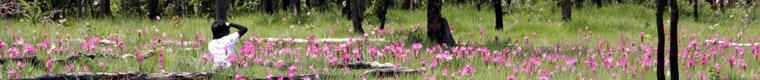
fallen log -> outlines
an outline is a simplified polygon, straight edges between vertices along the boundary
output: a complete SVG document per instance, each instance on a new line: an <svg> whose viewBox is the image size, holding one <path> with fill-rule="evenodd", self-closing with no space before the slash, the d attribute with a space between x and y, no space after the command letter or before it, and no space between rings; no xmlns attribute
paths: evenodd
<svg viewBox="0 0 760 80"><path fill-rule="evenodd" d="M212 75L212 73L202 72L188 72L166 73L154 73L132 72L122 72L112 73L102 72L99 72L95 73L84 73L62 74L47 74L40 76L35 77L27 78L9 79L12 80L72 80L79 79L102 80L115 80L119 79L119 80L123 79L134 80L169 80L184 79L182 80L189 79L209 79Z"/></svg>
<svg viewBox="0 0 760 80"><path fill-rule="evenodd" d="M392 68L378 69L373 69L366 71L361 75L364 76L371 76L382 77L386 77L397 76L405 74L419 74L424 72L426 70L423 68L415 69L411 68L400 67L396 68Z"/></svg>
<svg viewBox="0 0 760 80"><path fill-rule="evenodd" d="M308 79L313 80L318 79L316 80L323 79L329 79L335 76L323 74L299 74L292 77L288 76L289 75L273 76L268 78L248 79L251 80L304 80Z"/></svg>
<svg viewBox="0 0 760 80"><path fill-rule="evenodd" d="M0 64L5 64L7 62L20 61L24 62L28 62L39 63L40 59L39 59L35 56L27 56L23 57L14 57L4 58L0 59Z"/></svg>
<svg viewBox="0 0 760 80"><path fill-rule="evenodd" d="M760 45L760 43L734 43L722 41L714 40L705 40L706 43L714 43L721 44L728 43L729 46L749 46L756 45Z"/></svg>
<svg viewBox="0 0 760 80"><path fill-rule="evenodd" d="M323 39L317 39L313 40L313 42L318 43L336 43L353 42L362 41L379 42L388 42L384 39L360 39L342 38L325 38ZM310 41L306 39L290 38L258 38L254 40L263 41L282 41L294 43L307 43Z"/></svg>
<svg viewBox="0 0 760 80"><path fill-rule="evenodd" d="M222 78L230 79L234 79L239 78L237 79L256 80L280 80L278 79L287 80L294 80L313 79L311 80L318 79L327 79L335 76L332 75L318 74L301 74L290 76L285 75L260 78L242 76L226 75L217 74L206 72L178 72L156 73L132 72L92 72L88 73L79 73L57 74L47 74L39 76L26 78L13 78L8 80L75 80L79 79L94 80L119 80L123 79L130 80L205 80L210 79L214 76L218 76Z"/></svg>
<svg viewBox="0 0 760 80"><path fill-rule="evenodd" d="M365 61L355 61L357 62L352 62L344 64L339 64L332 66L335 67L347 67L351 69L379 69L394 68L394 64L390 63L380 63L376 61L371 62Z"/></svg>

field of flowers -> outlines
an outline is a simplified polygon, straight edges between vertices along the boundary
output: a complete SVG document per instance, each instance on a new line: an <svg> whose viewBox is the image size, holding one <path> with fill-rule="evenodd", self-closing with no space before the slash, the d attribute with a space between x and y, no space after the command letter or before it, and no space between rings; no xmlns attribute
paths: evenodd
<svg viewBox="0 0 760 80"><path fill-rule="evenodd" d="M474 11L472 7L446 6L443 16L448 17L452 25L454 36L460 45L456 46L446 46L436 45L425 38L424 10L415 10L409 11L395 10L388 14L391 18L389 30L377 30L372 20L368 21L369 30L368 34L356 34L350 31L350 23L337 13L326 12L309 14L320 16L306 17L307 22L302 24L292 23L285 13L269 16L259 13L232 17L230 21L237 22L250 28L249 34L245 35L238 46L238 54L229 56L235 67L227 69L212 68L211 58L206 47L211 35L209 28L211 21L203 18L167 19L158 21L103 19L69 20L68 24L37 24L23 23L10 19L0 20L0 59L0 79L22 79L54 74L137 72L148 73L206 72L213 76L200 79L277 79L298 78L306 80L321 79L353 80L360 79L433 80L532 80L536 79L545 80L553 79L566 80L655 79L656 35L653 24L654 18L652 9L636 5L615 5L602 8L583 8L573 15L575 20L570 22L559 22L558 12L539 10L532 12L515 12L505 17L506 26L504 30L494 30L490 11ZM752 80L760 78L760 42L760 24L756 21L744 30L743 13L725 13L732 16L706 16L717 18L703 21L692 21L687 15L679 27L678 44L678 65L666 65L666 71L671 66L679 66L679 75L666 75L689 80L703 79L736 80ZM352 62L374 64L369 66L351 66ZM446 11L464 10L460 12L448 12Z"/></svg>

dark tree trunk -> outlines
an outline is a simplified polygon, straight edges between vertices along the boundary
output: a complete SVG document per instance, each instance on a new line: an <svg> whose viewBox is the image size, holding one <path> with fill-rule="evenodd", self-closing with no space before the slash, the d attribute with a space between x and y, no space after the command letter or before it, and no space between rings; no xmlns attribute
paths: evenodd
<svg viewBox="0 0 760 80"><path fill-rule="evenodd" d="M745 0L745 8L749 8L750 5L751 7L753 3L751 2L754 0Z"/></svg>
<svg viewBox="0 0 760 80"><path fill-rule="evenodd" d="M415 0L404 0L403 7L401 8L408 9L413 9L417 7L417 2L419 1Z"/></svg>
<svg viewBox="0 0 760 80"><path fill-rule="evenodd" d="M584 0L574 0L574 3L575 7L580 9L581 8L582 8Z"/></svg>
<svg viewBox="0 0 760 80"><path fill-rule="evenodd" d="M364 33L364 31L362 27L363 15L364 12L362 8L363 8L363 0L347 0L350 2L349 5L351 18L353 25L355 33L356 32L362 34Z"/></svg>
<svg viewBox="0 0 760 80"><path fill-rule="evenodd" d="M100 11L103 13L100 13L104 16L112 16L110 8L111 8L110 5L110 0L102 0L101 4L99 4L100 6Z"/></svg>
<svg viewBox="0 0 760 80"><path fill-rule="evenodd" d="M562 9L562 15L561 17L563 21L567 21L566 22L571 20L571 5L572 5L570 0L564 0L560 1Z"/></svg>
<svg viewBox="0 0 760 80"><path fill-rule="evenodd" d="M624 3L626 1L622 0L617 0L618 3Z"/></svg>
<svg viewBox="0 0 760 80"><path fill-rule="evenodd" d="M300 11L302 10L300 5L301 3L301 1L299 0L292 0L288 8L290 8L290 10L292 10L294 16L299 23L301 20L300 15L304 12Z"/></svg>
<svg viewBox="0 0 760 80"><path fill-rule="evenodd" d="M266 13L271 15L272 14L276 11L274 11L275 9L275 4L274 0L262 0L264 10Z"/></svg>
<svg viewBox="0 0 760 80"><path fill-rule="evenodd" d="M218 22L227 22L227 11L229 7L229 5L228 0L215 0L215 20Z"/></svg>
<svg viewBox="0 0 760 80"><path fill-rule="evenodd" d="M695 21L698 21L699 19L699 4L698 0L692 0L692 4L694 12L693 13L694 18L695 16Z"/></svg>
<svg viewBox="0 0 760 80"><path fill-rule="evenodd" d="M486 0L478 0L478 2L476 4L476 8L479 12L481 9L481 5L485 3L486 2L488 1Z"/></svg>
<svg viewBox="0 0 760 80"><path fill-rule="evenodd" d="M282 6L282 8L280 9L287 11L289 7L290 5L291 7L291 1L293 0L282 0L281 4Z"/></svg>
<svg viewBox="0 0 760 80"><path fill-rule="evenodd" d="M663 80L665 79L665 75L664 70L665 69L664 64L664 52L665 48L664 47L665 39L663 15L664 14L665 6L667 2L667 0L657 0L656 3L656 23L658 35L657 51L656 49L657 54L656 58L657 62L656 69L657 79L659 80Z"/></svg>
<svg viewBox="0 0 760 80"><path fill-rule="evenodd" d="M717 2L719 0L707 0L710 4L712 6L710 6L713 11L717 11L718 7Z"/></svg>
<svg viewBox="0 0 760 80"><path fill-rule="evenodd" d="M597 5L597 7L602 7L603 3L602 5L602 0L594 0L594 1Z"/></svg>
<svg viewBox="0 0 760 80"><path fill-rule="evenodd" d="M429 0L427 3L428 7L427 10L428 22L427 20L428 25L427 30L428 30L427 34L428 38L429 38L435 41L436 43L441 44L445 44L450 46L454 46L457 44L456 43L453 38L451 33L449 27L447 20L441 16L441 7L442 5L441 0Z"/></svg>
<svg viewBox="0 0 760 80"><path fill-rule="evenodd" d="M718 0L719 2L719 10L720 8L721 12L725 12L725 7L724 9L725 5L725 1L723 0Z"/></svg>
<svg viewBox="0 0 760 80"><path fill-rule="evenodd" d="M143 12L140 8L140 4L141 4L139 0L121 0L120 3L121 1L120 7L122 8L118 11L124 13L128 13L138 15L142 15L143 13ZM85 1L83 0L77 0L80 1ZM80 4L79 2L78 4Z"/></svg>
<svg viewBox="0 0 760 80"><path fill-rule="evenodd" d="M84 5L83 6L84 2L83 1L85 0L76 0L77 13L77 17L79 18L83 17L84 9L83 11L84 7L83 9Z"/></svg>
<svg viewBox="0 0 760 80"><path fill-rule="evenodd" d="M173 3L172 1L174 8L175 16L184 16L184 12L185 6L183 5L185 0L173 0Z"/></svg>
<svg viewBox="0 0 760 80"><path fill-rule="evenodd" d="M678 36L677 28L679 20L680 15L679 12L678 4L677 0L670 0L671 15L670 32L670 57L669 55L670 74L676 76L671 77L671 80L679 80L678 74L679 76L678 67L678 59L677 55L679 54L678 51L678 40L677 34ZM661 49L665 49L663 48L658 48Z"/></svg>
<svg viewBox="0 0 760 80"><path fill-rule="evenodd" d="M495 17L495 27L497 30L501 30L503 27L503 15L501 3L501 0L492 0L492 5L494 9Z"/></svg>
<svg viewBox="0 0 760 80"><path fill-rule="evenodd" d="M346 18L351 19L351 7L350 9L351 1L353 0L343 0L341 4L340 4L341 6L341 10L344 16L349 16Z"/></svg>
<svg viewBox="0 0 760 80"><path fill-rule="evenodd" d="M387 9L393 5L394 4L393 0L377 0L376 4L379 4L375 6L377 6L377 9L375 9L377 18L380 20L380 29L384 29L386 20Z"/></svg>
<svg viewBox="0 0 760 80"><path fill-rule="evenodd" d="M149 11L148 18L152 20L157 20L160 15L160 11L158 7L159 7L159 3L158 2L160 1L156 0L148 0L148 7Z"/></svg>

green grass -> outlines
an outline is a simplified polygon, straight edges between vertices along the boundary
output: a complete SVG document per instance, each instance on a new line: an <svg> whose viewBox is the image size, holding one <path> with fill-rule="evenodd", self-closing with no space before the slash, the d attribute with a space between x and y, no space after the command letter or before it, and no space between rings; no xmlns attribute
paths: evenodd
<svg viewBox="0 0 760 80"><path fill-rule="evenodd" d="M510 14L504 17L505 26L504 30L495 30L492 11L486 8L479 12L471 5L461 5L445 6L443 10L443 17L447 18L454 29L454 38L460 43L473 43L478 46L494 49L499 49L516 45L527 46L523 42L523 37L529 37L532 43L528 46L542 47L552 47L557 44L582 42L581 36L585 36L590 32L595 34L591 41L581 44L590 48L597 44L598 39L594 36L599 36L617 46L617 38L622 34L629 35L635 41L639 32L647 32L647 38L642 43L654 44L656 39L654 8L633 4L622 4L606 5L600 8L588 6L583 8L573 10L573 21L563 22L559 19L559 8L548 2L543 2L535 4L516 5ZM213 21L208 18L188 17L181 19L172 19L166 16L163 20L157 21L129 18L81 19L67 19L67 23L72 26L63 27L48 23L33 24L20 22L16 19L0 19L0 24L9 26L0 33L0 37L3 42L13 42L10 34L17 34L28 43L34 43L42 41L46 38L54 39L60 37L67 39L83 38L85 35L105 37L110 35L122 37L128 47L124 50L115 50L116 53L133 54L134 47L149 44L152 39L180 40L195 40L194 34L200 34L210 41L211 33L209 27ZM342 38L361 35L349 32L351 25L349 20L337 11L318 12L313 11L301 18L305 21L299 24L289 14L281 12L273 15L268 15L258 12L230 15L230 22L238 23L247 26L250 31L244 38L254 36L261 38L307 38L314 35L318 38ZM753 37L760 35L760 24L755 21L745 32L744 36L736 36L737 31L741 28L740 17L731 18L726 15L743 15L740 8L728 10L720 15L715 15L705 12L701 21L694 21L692 16L683 15L679 24L679 34L695 36L700 40L715 35L727 37L743 37L741 41L754 41ZM199 57L208 51L204 49L188 51L176 51L187 46L160 46L155 48L140 48L141 51L175 49L166 53L166 72L218 72L224 74L233 74L237 72L247 76L263 77L269 72L275 75L282 74L287 74L287 70L280 70L268 67L256 65L245 68L235 68L228 70L214 70L209 63L199 61ZM390 21L387 25L386 29L404 29L398 34L391 34L384 36L370 36L374 38L384 38L392 42L415 43L420 40L428 46L432 46L425 36L426 14L424 9L410 10L392 9L388 15ZM403 80L411 79L415 80L434 75L441 79L503 80L512 74L512 68L497 64L489 64L480 62L480 57L469 60L465 59L458 59L448 62L439 63L439 65L448 67L450 73L455 73L457 69L469 63L476 67L474 74L458 77L447 77L440 75L441 69L433 69L427 72L437 74L426 74L419 76L411 76L399 77ZM117 72L132 71L161 72L156 68L157 60L156 56L146 59L141 68L133 59L96 58L92 60L80 60L70 63L78 66L89 66L91 72ZM591 77L598 79L627 79L654 78L654 67L640 69L642 71L638 76L609 77L610 72L620 74L621 68L605 69L601 68L596 72L591 72L589 68L579 67L578 71L558 72L550 79L575 79ZM279 60L296 63L305 69L312 64L319 70L328 63L325 59L302 56L297 59L287 55L278 55L278 57L264 57L264 59ZM429 55L404 61L393 58L374 59L381 62L393 62L409 67L424 67L419 64L419 60L428 60ZM318 72L336 75L346 75L336 79L358 79L360 74L364 70L352 70L345 74L341 68L332 68L327 72ZM29 77L46 73L45 66L32 68L26 68L20 71L25 77ZM376 18L372 15L367 15L364 29L369 32L379 26ZM695 69L681 68L681 74L690 74L694 77L699 72L706 72L709 67L699 66ZM56 53L49 55L43 52L32 54L42 57L61 57L76 52ZM286 44L278 47L295 49L301 51L305 50L304 44ZM563 61L557 62L544 62L539 66L551 70L556 65L561 65ZM737 78L736 71L731 71L725 63L721 70L730 77ZM70 46L69 51L84 51L77 48L80 43L65 43L56 45ZM538 79L537 74L519 74L516 79ZM55 73L70 73L62 71L67 63L57 63ZM757 59L749 60L753 57L745 57L752 67L758 67ZM526 55L509 57L517 61L528 60ZM106 63L106 67L101 69L96 67L99 61ZM149 30L150 34L141 34L136 31L141 29ZM504 43L496 43L494 37L499 37L502 41L512 40ZM386 45L390 43L364 43L375 46ZM684 7L681 14L690 14L690 9ZM16 65L1 65L4 71ZM486 30L485 36L479 36L481 27ZM41 36L41 32L49 32L50 36ZM758 74L758 70L750 70L746 72ZM581 55L573 52L567 52L568 55ZM307 69L298 73L311 73ZM2 77L7 79L6 73L2 72ZM82 72L80 67L73 72ZM683 47L687 38L681 41ZM726 62L723 58L716 62ZM709 11L704 7L701 11ZM168 36L160 36L164 32ZM418 23L423 28L417 28ZM533 50L529 47L524 47L528 50ZM738 25L732 29L731 25ZM0 50L6 51L7 47ZM118 47L102 46L114 48Z"/></svg>

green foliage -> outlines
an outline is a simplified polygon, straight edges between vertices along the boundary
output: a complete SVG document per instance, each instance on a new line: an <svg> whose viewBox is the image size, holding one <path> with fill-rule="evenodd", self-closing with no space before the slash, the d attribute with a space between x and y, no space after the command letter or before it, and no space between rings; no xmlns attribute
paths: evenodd
<svg viewBox="0 0 760 80"><path fill-rule="evenodd" d="M25 13L22 19L21 18L21 22L26 22L35 24L43 21L42 17L43 18L46 14L49 14L49 12L43 12L42 8L42 4L37 0L32 0L34 1L29 2L25 0L17 0L21 2L24 8Z"/></svg>

